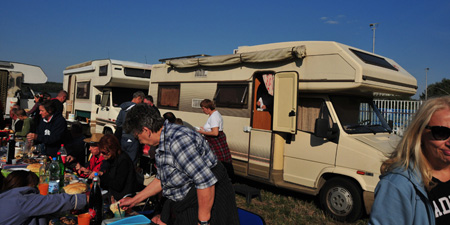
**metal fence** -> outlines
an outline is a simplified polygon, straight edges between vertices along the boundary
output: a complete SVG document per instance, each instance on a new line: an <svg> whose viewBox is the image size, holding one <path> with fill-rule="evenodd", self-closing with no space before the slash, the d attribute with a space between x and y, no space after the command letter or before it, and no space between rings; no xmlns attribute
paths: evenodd
<svg viewBox="0 0 450 225"><path fill-rule="evenodd" d="M386 121L393 121L393 126L392 128L395 133L403 137L403 133L409 124L412 118L415 113L419 108L424 101L404 100L373 100L381 112Z"/></svg>

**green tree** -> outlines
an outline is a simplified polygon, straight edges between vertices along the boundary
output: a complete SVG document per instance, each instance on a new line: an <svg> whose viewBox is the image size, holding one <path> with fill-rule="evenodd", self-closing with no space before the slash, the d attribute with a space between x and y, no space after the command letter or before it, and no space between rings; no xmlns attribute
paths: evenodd
<svg viewBox="0 0 450 225"><path fill-rule="evenodd" d="M432 84L428 86L428 94L427 92L428 98L429 98L441 96L450 95L450 79L448 79L444 78L441 82L439 82ZM420 99L423 100L425 99L425 91L420 95Z"/></svg>

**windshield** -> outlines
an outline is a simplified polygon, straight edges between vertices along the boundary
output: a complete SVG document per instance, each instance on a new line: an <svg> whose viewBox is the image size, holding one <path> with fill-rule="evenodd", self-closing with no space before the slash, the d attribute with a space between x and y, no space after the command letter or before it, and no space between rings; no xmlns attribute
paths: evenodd
<svg viewBox="0 0 450 225"><path fill-rule="evenodd" d="M345 132L349 134L368 133L372 133L374 134L382 132L391 132L391 129L384 119L381 115L378 109L370 98L366 98L350 96L334 96L330 97L341 124Z"/></svg>
<svg viewBox="0 0 450 225"><path fill-rule="evenodd" d="M124 102L131 101L133 97L133 94L138 91L142 91L144 93L148 93L148 90L142 89L130 88L126 88L113 87L111 88L111 92L108 96L108 99L112 94L112 101L113 107L118 107Z"/></svg>

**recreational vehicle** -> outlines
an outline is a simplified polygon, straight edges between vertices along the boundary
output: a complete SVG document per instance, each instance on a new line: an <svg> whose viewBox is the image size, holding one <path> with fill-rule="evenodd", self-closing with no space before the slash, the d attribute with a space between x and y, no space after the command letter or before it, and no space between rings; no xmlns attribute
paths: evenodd
<svg viewBox="0 0 450 225"><path fill-rule="evenodd" d="M9 110L11 106L15 104L19 104L23 109L29 109L33 107L34 103L34 91L26 85L29 84L39 84L47 82L47 76L39 66L25 64L21 63L5 61L0 61L0 102L1 104L0 109L4 109L6 117L9 117Z"/></svg>
<svg viewBox="0 0 450 225"><path fill-rule="evenodd" d="M83 124L88 124L90 133L113 133L115 130L115 121L120 110L120 104L126 101L130 101L134 92L139 91L148 92L151 70L151 65L133 62L108 59L85 62L67 67L64 71L63 87L68 93L64 115L70 122L75 121L79 121Z"/></svg>
<svg viewBox="0 0 450 225"><path fill-rule="evenodd" d="M203 114L199 103L204 99L214 100L217 109L224 118L224 129L232 155L235 174L254 180L312 195L317 195L324 210L338 220L354 221L370 211L374 196L374 190L380 176L380 166L386 154L393 150L400 138L393 134L388 122L383 118L373 101L374 93L384 93L402 95L413 95L417 89L417 80L393 60L376 54L335 42L309 41L299 41L240 47L229 55L198 57L181 57L161 60L163 64L153 65L150 92L155 98L161 113L170 111L183 120L194 126L201 127L206 121L208 116Z"/></svg>

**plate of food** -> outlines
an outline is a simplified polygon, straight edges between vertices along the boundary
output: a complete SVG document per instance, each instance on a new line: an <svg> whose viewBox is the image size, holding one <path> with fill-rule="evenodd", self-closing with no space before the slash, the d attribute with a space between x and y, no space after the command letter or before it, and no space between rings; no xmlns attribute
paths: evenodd
<svg viewBox="0 0 450 225"><path fill-rule="evenodd" d="M30 169L24 168L8 168L10 169L6 169L11 172L16 171L30 171Z"/></svg>

